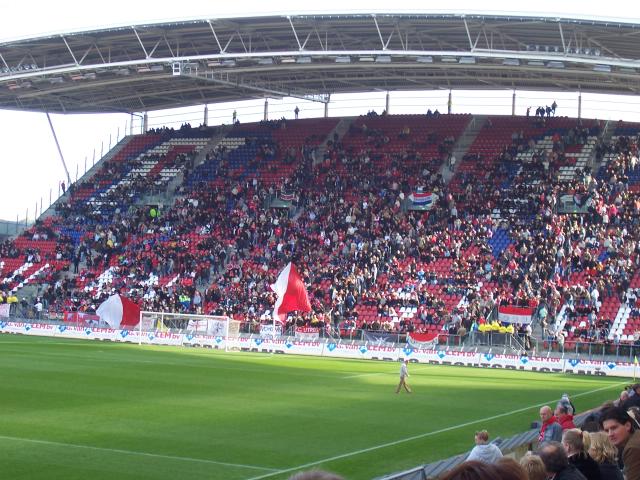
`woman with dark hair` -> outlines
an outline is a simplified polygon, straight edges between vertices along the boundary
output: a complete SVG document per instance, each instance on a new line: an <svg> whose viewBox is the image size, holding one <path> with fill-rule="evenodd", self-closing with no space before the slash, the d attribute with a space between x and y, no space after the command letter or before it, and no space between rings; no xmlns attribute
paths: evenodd
<svg viewBox="0 0 640 480"><path fill-rule="evenodd" d="M570 464L574 465L588 480L601 480L600 470L595 460L588 455L585 446L585 440L589 442L589 434L578 429L570 429L564 431L561 442L566 452Z"/></svg>
<svg viewBox="0 0 640 480"><path fill-rule="evenodd" d="M625 478L630 479L640 479L640 431L636 430L636 423L624 409L620 407L611 407L603 411L600 418L601 424L604 431L613 445L618 448L619 456L619 465L623 470Z"/></svg>

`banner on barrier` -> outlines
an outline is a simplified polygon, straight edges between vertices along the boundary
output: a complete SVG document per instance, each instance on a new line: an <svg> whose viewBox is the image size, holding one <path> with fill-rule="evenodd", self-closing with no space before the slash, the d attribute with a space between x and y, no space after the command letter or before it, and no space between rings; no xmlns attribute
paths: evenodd
<svg viewBox="0 0 640 480"><path fill-rule="evenodd" d="M65 311L63 315L63 321L66 323L80 324L84 326L96 326L99 324L100 318L97 314L90 314L82 312L69 312Z"/></svg>
<svg viewBox="0 0 640 480"><path fill-rule="evenodd" d="M634 362L618 362L583 359L578 357L554 358L486 353L465 352L433 348L417 348L408 344L404 346L379 345L353 341L345 342L338 340L320 341L319 339L307 341L291 337L263 337L259 335L226 338L219 335L187 334L156 331L142 332L135 330L116 330L108 328L94 328L71 325L58 325L0 321L0 333L8 333L81 339L108 340L123 342L159 345L197 345L222 348L262 351L291 354L364 359L380 359L394 361L405 359L415 362L437 365L448 365L528 371L565 373L585 375L632 377L634 373Z"/></svg>
<svg viewBox="0 0 640 480"><path fill-rule="evenodd" d="M275 325L271 324L264 324L260 325L260 329L259 334L263 337L269 337L280 336L282 332L282 324Z"/></svg>
<svg viewBox="0 0 640 480"><path fill-rule="evenodd" d="M315 340L319 338L319 332L320 332L319 328L313 327L295 327L295 337L300 340L307 341L311 341Z"/></svg>

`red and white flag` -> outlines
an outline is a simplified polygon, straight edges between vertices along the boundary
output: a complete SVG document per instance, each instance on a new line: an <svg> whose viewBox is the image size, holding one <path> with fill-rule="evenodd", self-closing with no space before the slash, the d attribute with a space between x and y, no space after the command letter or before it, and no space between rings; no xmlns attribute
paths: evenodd
<svg viewBox="0 0 640 480"><path fill-rule="evenodd" d="M498 311L498 319L502 322L512 323L519 324L524 324L531 323L534 309L530 307L504 306L499 306Z"/></svg>
<svg viewBox="0 0 640 480"><path fill-rule="evenodd" d="M99 306L96 312L102 321L108 324L111 328L116 329L124 327L134 327L139 323L140 317L140 308L137 304L130 300L117 294L111 296Z"/></svg>
<svg viewBox="0 0 640 480"><path fill-rule="evenodd" d="M307 312L311 311L311 307L307 291L303 281L293 264L289 263L280 273L275 283L271 285L271 289L278 295L273 311L272 316L275 321L284 323L286 318L286 314L292 311L296 311Z"/></svg>

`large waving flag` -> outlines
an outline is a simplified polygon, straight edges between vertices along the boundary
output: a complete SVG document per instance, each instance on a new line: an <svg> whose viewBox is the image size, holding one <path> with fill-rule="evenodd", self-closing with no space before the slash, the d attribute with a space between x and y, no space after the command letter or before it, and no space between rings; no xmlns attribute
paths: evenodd
<svg viewBox="0 0 640 480"><path fill-rule="evenodd" d="M271 285L271 289L278 295L272 314L274 321L285 323L286 314L292 311L296 311L307 312L311 311L311 307L307 291L303 281L296 269L294 265L290 262L280 273L275 283Z"/></svg>
<svg viewBox="0 0 640 480"><path fill-rule="evenodd" d="M140 317L140 308L137 304L130 300L117 294L111 296L99 306L96 312L100 319L109 325L111 328L116 329L126 327L134 327L139 323Z"/></svg>

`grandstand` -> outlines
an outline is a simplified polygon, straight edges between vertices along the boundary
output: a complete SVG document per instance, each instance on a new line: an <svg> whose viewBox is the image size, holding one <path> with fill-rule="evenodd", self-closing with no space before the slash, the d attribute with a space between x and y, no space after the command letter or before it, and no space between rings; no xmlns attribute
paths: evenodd
<svg viewBox="0 0 640 480"><path fill-rule="evenodd" d="M98 305L115 292L135 300L145 311L219 316L238 320L244 338L259 337L262 326L271 325L275 293L269 288L284 265L294 261L308 288L313 312L290 314L283 328L286 337L326 341L333 346L357 339L359 345L389 345L488 355L487 363L497 354L566 359L603 362L596 374L631 362L640 347L640 166L637 158L640 124L565 117L548 107L541 115L511 116L427 112L409 115L370 112L356 117L328 117L331 94L370 89L403 90L417 87L480 88L488 83L499 87L573 90L627 94L640 88L637 36L625 35L638 25L575 20L451 15L390 15L238 18L233 22L212 20L126 27L4 43L5 68L0 77L0 107L39 111L100 112L115 110L129 113L266 96L286 96L324 103L326 117L296 120L267 118L259 122L149 129L124 138L29 227L0 241L0 300L12 306L4 311L11 320L65 325L71 314L82 313L92 327ZM579 46L558 38L558 28L572 28ZM259 31L254 49L247 52L241 38ZM336 33L341 47L315 34L320 31ZM410 31L422 48L414 50L403 44ZM210 50L210 34L229 43ZM440 41L419 32L441 28ZM74 52L85 52L83 59L67 66ZM495 32L501 45L493 45L486 33ZM22 61L26 51L33 62L27 69ZM187 331L186 325L171 325L171 330ZM395 28L383 44L381 33ZM60 82L71 92L59 95ZM174 55L173 43L185 46ZM108 61L99 52L110 48Z"/></svg>

